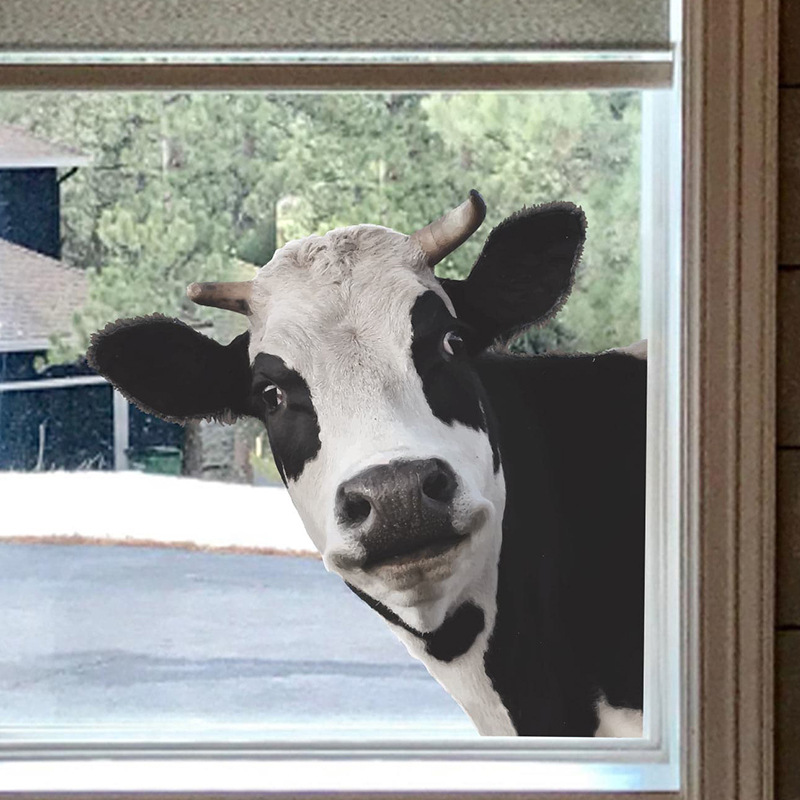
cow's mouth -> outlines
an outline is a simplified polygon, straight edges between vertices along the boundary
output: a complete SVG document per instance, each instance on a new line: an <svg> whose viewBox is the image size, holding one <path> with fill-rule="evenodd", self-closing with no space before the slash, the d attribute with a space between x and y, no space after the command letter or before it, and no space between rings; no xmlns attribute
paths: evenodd
<svg viewBox="0 0 800 800"><path fill-rule="evenodd" d="M360 553L336 552L329 555L329 562L334 571L345 577L359 573L380 581L394 584L411 585L418 581L434 582L446 578L454 570L456 561L485 527L488 515L487 509L481 506L472 514L466 524L457 528L451 524L432 526L422 528L413 526L384 530L361 541Z"/></svg>
<svg viewBox="0 0 800 800"><path fill-rule="evenodd" d="M368 557L361 566L364 571L372 573L385 570L401 569L405 567L424 567L426 563L433 562L442 556L449 553L465 542L470 537L462 535L451 534L422 546L415 542L412 547L398 547L393 551L380 553L380 557Z"/></svg>

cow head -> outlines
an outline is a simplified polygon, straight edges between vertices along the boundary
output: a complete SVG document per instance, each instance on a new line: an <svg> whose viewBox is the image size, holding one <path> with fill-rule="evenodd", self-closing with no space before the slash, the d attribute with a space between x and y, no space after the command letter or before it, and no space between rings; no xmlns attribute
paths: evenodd
<svg viewBox="0 0 800 800"><path fill-rule="evenodd" d="M436 630L454 610L475 599L478 588L489 580L499 557L505 489L492 409L474 366L475 358L494 341L553 315L568 295L584 235L584 214L573 205L559 204L523 209L492 231L468 279L437 280L432 267L471 235L484 219L485 206L475 191L464 204L411 236L373 225L359 225L292 242L281 248L251 282L191 285L188 292L193 301L247 314L250 330L225 347L178 321L159 316L118 321L95 335L88 355L90 363L142 409L173 422L212 417L226 422L248 414L264 421L276 463L309 534L329 568L404 625L422 633Z"/></svg>

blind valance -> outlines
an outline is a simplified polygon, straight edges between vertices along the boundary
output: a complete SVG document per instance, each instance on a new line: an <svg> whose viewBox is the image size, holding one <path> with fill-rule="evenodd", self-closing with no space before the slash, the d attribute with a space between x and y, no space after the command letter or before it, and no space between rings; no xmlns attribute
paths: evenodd
<svg viewBox="0 0 800 800"><path fill-rule="evenodd" d="M97 0L1 0L0 5L0 51L49 51L67 49L108 52L136 50L163 51L187 50L260 51L515 49L550 50L666 50L669 43L668 0L433 0L407 0L401 3L372 0Z"/></svg>

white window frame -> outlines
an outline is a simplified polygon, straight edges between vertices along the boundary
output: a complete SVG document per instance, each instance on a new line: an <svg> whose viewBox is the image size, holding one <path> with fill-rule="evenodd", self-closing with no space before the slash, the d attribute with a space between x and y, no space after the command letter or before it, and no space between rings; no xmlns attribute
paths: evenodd
<svg viewBox="0 0 800 800"><path fill-rule="evenodd" d="M666 635L678 637L659 657L675 659L677 669L664 669L659 689L663 719L646 718L649 739L626 741L623 747L599 740L535 740L517 739L422 753L379 747L355 751L333 743L305 752L294 746L270 750L212 747L168 751L146 744L134 748L0 747L0 785L6 791L91 792L121 790L153 794L177 791L373 792L391 790L415 794L449 790L476 797L487 791L544 791L546 797L612 797L631 789L648 798L769 798L772 793L772 708L774 514L775 248L777 63L777 0L686 0L681 23L687 37L675 50L675 78L681 88L682 133L667 149L682 162L682 182L674 182L669 202L681 208L681 228L664 244L675 266L650 310L654 344L649 353L652 373L666 382L651 382L648 466L662 476L648 487L651 527L678 526L680 547L668 550L650 538L647 559L659 578L648 583L647 602L652 613L657 596L668 601L655 610ZM19 89L204 87L209 88L330 88L333 70L352 88L508 89L662 85L640 65L622 61L492 60L472 65L456 58L438 65L398 63L379 70L353 65L274 64L44 64L17 55L0 64L0 88ZM680 568L682 585L671 583Z"/></svg>

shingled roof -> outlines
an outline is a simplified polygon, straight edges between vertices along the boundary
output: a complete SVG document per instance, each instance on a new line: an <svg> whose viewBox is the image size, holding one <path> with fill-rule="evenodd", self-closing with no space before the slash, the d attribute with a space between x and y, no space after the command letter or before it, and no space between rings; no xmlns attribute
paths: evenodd
<svg viewBox="0 0 800 800"><path fill-rule="evenodd" d="M0 238L0 351L30 350L47 348L50 335L70 332L73 314L85 304L89 292L86 274L61 262Z"/></svg>
<svg viewBox="0 0 800 800"><path fill-rule="evenodd" d="M19 169L73 167L84 166L90 163L90 157L73 148L40 139L22 128L2 123L0 127L0 169Z"/></svg>

